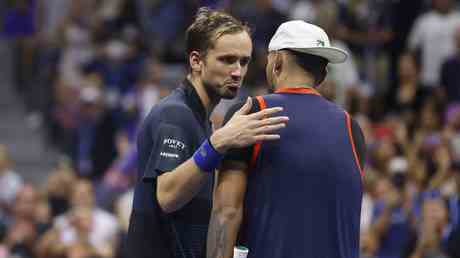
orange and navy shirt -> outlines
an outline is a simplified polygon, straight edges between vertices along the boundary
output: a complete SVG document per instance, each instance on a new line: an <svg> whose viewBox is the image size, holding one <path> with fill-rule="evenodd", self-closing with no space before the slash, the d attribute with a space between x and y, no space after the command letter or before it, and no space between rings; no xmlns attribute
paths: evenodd
<svg viewBox="0 0 460 258"><path fill-rule="evenodd" d="M281 106L285 109L277 115L287 115L290 119L286 128L279 130L280 140L260 143L245 149L232 150L225 159L243 161L250 165L248 172L248 183L245 199L243 220L240 230L239 243L249 248L249 258L268 257L272 258L291 257L315 257L354 258L359 257L359 239L363 168L365 149L364 137L358 124L342 109L335 104L326 100L312 88L283 88L272 94L256 98L259 105L254 105L253 112L266 108ZM226 117L227 122L240 105L236 105L230 109Z"/></svg>

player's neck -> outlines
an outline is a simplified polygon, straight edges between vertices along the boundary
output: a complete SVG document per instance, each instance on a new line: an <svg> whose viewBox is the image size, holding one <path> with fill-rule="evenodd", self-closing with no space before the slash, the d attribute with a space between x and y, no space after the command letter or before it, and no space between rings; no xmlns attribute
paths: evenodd
<svg viewBox="0 0 460 258"><path fill-rule="evenodd" d="M207 115L208 116L209 116L219 101L211 97L206 90L200 78L193 76L190 73L187 77L187 78L191 83L195 89L206 111Z"/></svg>
<svg viewBox="0 0 460 258"><path fill-rule="evenodd" d="M287 87L314 87L314 79L310 76L303 74L288 74L285 76L283 76L279 78L276 84L276 88Z"/></svg>

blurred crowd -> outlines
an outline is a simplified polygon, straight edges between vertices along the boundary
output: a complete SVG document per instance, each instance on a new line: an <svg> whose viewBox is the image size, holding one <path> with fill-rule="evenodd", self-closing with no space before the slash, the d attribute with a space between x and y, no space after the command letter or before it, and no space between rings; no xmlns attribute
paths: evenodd
<svg viewBox="0 0 460 258"><path fill-rule="evenodd" d="M290 19L300 19L322 26L330 36L333 45L347 50L351 55L345 64L329 65L329 76L320 89L323 96L341 105L352 114L362 127L366 138L368 153L365 172L361 230L362 257L395 258L460 258L460 4L454 0L424 0L414 1L392 0L171 0L5 0L0 3L0 36L8 41L14 56L14 86L26 106L28 126L45 130L47 142L65 156L40 186L24 181L14 168L5 146L0 145L0 257L49 258L129 257L124 246L136 173L136 132L139 124L153 105L181 83L187 70L184 48L184 32L198 7L205 5L225 9L251 26L254 43L253 60L239 97L269 93L265 80L265 58L268 41L280 23ZM219 126L230 101L223 101L211 116L215 127Z"/></svg>

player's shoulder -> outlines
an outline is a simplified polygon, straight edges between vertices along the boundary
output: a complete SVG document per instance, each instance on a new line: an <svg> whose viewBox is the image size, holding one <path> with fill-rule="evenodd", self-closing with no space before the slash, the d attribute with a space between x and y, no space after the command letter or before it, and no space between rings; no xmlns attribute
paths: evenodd
<svg viewBox="0 0 460 258"><path fill-rule="evenodd" d="M196 119L191 108L187 105L184 92L182 88L179 88L174 90L171 94L164 98L152 108L146 120L151 123L162 123L160 122L168 123L176 125L184 125L189 124L195 122Z"/></svg>
<svg viewBox="0 0 460 258"><path fill-rule="evenodd" d="M248 99L238 99L240 100L236 100L233 104L230 105L225 114L224 123L228 122L233 115L239 110L243 107L247 100ZM252 101L252 105L250 110L248 114L257 112L261 110L260 104L257 98L261 98L259 97L251 97Z"/></svg>

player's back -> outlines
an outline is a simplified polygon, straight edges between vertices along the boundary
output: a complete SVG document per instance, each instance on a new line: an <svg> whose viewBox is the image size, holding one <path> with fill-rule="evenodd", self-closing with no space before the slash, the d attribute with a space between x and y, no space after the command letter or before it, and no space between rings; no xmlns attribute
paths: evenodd
<svg viewBox="0 0 460 258"><path fill-rule="evenodd" d="M243 223L239 240L250 248L249 257L280 258L305 257L312 258L357 258L359 254L359 229L362 189L360 169L354 154L350 136L351 128L345 112L334 104L317 95L298 92L285 92L268 95L263 97L266 107L280 106L284 107L283 115L289 116L290 120L287 127L280 131L281 140L262 144L253 169L249 172Z"/></svg>

